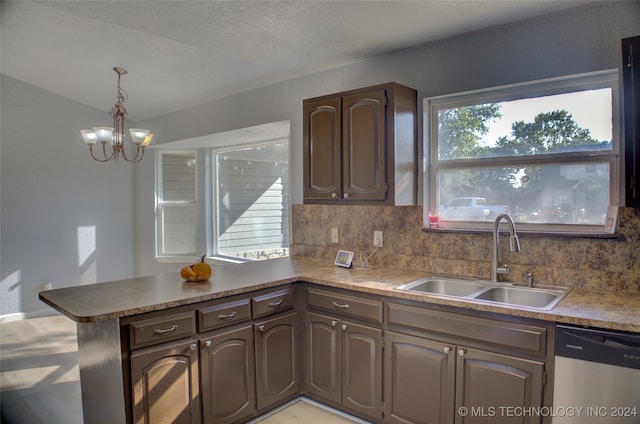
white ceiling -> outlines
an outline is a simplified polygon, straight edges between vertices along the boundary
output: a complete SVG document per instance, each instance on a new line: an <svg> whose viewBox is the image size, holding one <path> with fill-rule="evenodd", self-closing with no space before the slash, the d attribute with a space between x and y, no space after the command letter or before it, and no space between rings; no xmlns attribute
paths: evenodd
<svg viewBox="0 0 640 424"><path fill-rule="evenodd" d="M117 79L113 66L125 67L130 73L122 77L122 88L130 94L125 104L132 120L142 120L244 91L433 41L598 2L598 0L515 0L507 1L467 0L463 1L435 0L410 1L320 0L263 1L258 0L196 1L191 0L161 1L46 1L4 0L0 3L1 23L1 73L107 112L114 103Z"/></svg>

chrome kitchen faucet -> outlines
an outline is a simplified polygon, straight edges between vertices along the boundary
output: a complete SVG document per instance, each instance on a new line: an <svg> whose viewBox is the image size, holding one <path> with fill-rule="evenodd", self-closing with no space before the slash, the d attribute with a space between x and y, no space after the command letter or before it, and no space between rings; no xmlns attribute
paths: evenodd
<svg viewBox="0 0 640 424"><path fill-rule="evenodd" d="M493 245L492 268L491 282L495 283L498 282L498 274L509 274L509 269L506 264L501 267L498 266L498 256L499 234L499 226L502 219L504 219L509 224L510 238L510 248L511 252L520 252L520 247L519 240L516 231L515 224L511 216L507 214L499 214L495 219L493 229Z"/></svg>

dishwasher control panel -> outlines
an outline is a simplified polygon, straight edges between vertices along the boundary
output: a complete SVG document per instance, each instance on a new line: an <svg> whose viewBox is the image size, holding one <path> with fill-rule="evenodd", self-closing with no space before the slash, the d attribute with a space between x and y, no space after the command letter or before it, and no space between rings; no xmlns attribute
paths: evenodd
<svg viewBox="0 0 640 424"><path fill-rule="evenodd" d="M556 336L556 355L566 357L636 369L640 369L640 334L598 329L570 327L558 325Z"/></svg>

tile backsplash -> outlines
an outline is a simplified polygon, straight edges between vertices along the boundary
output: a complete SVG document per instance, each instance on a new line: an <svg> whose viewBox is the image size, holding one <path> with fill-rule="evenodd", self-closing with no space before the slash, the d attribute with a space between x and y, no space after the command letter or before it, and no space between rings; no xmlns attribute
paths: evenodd
<svg viewBox="0 0 640 424"><path fill-rule="evenodd" d="M395 268L410 271L422 271L426 274L443 274L462 277L490 279L492 239L491 233L472 234L427 232L422 231L422 206L292 205L293 242L291 248L291 255L319 258L333 262L339 249L355 252L354 264L373 252L373 232L380 229L384 234L384 245L369 260L370 266ZM501 236L500 261L508 264L511 270L504 280L520 282L528 272L533 272L536 283L635 293L640 293L640 210L621 207L619 211L620 237L611 239L583 238L533 235L520 233L521 252L509 253L506 235ZM339 243L331 244L331 228L338 228Z"/></svg>

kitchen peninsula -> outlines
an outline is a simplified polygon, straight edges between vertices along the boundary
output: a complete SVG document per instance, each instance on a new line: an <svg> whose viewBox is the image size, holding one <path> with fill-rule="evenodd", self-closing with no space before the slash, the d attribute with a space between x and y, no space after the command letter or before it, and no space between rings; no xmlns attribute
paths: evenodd
<svg viewBox="0 0 640 424"><path fill-rule="evenodd" d="M129 376L135 366L136 351L146 352L154 348L154 337L158 336L172 346L182 343L197 356L198 350L216 343L216 338L201 335L218 335L226 328L215 319L228 320L239 331L249 331L251 352L269 348L269 334L273 334L280 346L285 339L301 346L306 336L302 317L309 307L322 311L324 298L327 294L362 302L348 310L333 314L345 324L350 320L367 321L381 332L390 328L389 313L403 308L419 314L423 309L453 316L459 314L484 324L492 320L503 320L511 331L528 335L521 345L508 348L522 350L525 357L547 361L553 356L551 334L556 322L640 333L640 296L575 288L553 309L546 311L407 292L394 288L426 276L422 273L380 268L364 269L346 269L318 259L293 257L260 262L214 266L214 274L209 281L202 283L185 283L177 273L51 290L40 293L40 299L76 322L78 330L78 350L85 423L137 422L132 409L144 407L130 400L136 396ZM269 398L268 384L260 381L251 384L265 384L265 391L258 390L257 406L247 414L254 416L302 393L300 378L305 349L291 346L291 378L296 384L285 382L286 390L282 398ZM269 377L268 369L262 370L258 352L248 372L260 379ZM208 416L216 414L204 399L201 404L190 405ZM265 339L253 339L253 332L264 334ZM347 412L361 412L346 404ZM303 287L315 294L303 296ZM150 325L156 325L156 334L150 334ZM550 393L544 393L544 402L549 403ZM293 330L279 333L276 328ZM505 349L496 342L498 352ZM329 402L334 408L342 405Z"/></svg>

